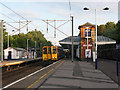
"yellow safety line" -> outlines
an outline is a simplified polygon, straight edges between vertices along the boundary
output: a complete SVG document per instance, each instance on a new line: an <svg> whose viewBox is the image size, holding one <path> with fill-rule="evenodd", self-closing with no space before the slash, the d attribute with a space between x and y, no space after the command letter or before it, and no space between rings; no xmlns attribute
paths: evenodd
<svg viewBox="0 0 120 90"><path fill-rule="evenodd" d="M45 74L42 76L36 81L25 89L26 90L27 90L40 80L52 71L55 70L53 69L50 70ZM57 68L64 62L63 60L60 64L55 67L55 69Z"/></svg>

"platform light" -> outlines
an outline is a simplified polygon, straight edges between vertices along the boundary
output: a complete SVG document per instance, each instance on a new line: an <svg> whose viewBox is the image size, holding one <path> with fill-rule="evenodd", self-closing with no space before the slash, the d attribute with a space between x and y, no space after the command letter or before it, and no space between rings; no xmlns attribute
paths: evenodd
<svg viewBox="0 0 120 90"><path fill-rule="evenodd" d="M95 69L97 69L97 9L95 9L95 19L96 31L96 56L95 65ZM107 7L103 8L103 10L110 10L108 9L110 8ZM82 9L84 10L88 10L90 9L86 7L84 8Z"/></svg>

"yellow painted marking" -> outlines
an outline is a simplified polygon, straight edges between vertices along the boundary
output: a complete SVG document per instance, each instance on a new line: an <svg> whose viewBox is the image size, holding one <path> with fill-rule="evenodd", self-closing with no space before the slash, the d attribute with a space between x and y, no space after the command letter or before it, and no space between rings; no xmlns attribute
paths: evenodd
<svg viewBox="0 0 120 90"><path fill-rule="evenodd" d="M52 71L55 69L52 69L50 70L45 74L42 76L36 81L25 89L26 90L27 90L40 80ZM60 64L55 67L56 68L57 68L64 62L63 60Z"/></svg>

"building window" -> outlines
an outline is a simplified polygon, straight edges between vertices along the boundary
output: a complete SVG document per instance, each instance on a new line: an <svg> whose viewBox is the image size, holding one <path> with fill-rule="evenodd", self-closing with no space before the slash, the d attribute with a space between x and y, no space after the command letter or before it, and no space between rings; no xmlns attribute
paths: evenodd
<svg viewBox="0 0 120 90"><path fill-rule="evenodd" d="M87 30L88 30L88 37L92 38L91 37L91 29L87 29L85 29L85 37L87 37Z"/></svg>

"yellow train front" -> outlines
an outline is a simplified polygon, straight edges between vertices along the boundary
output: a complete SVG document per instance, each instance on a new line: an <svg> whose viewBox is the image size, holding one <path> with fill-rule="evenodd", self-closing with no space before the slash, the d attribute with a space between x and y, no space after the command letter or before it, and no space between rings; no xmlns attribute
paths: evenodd
<svg viewBox="0 0 120 90"><path fill-rule="evenodd" d="M51 46L52 59L52 61L58 60L58 48L55 46Z"/></svg>
<svg viewBox="0 0 120 90"><path fill-rule="evenodd" d="M58 59L64 58L64 52L62 48L57 46L44 46L42 49L42 53L43 61L53 61L60 60Z"/></svg>
<svg viewBox="0 0 120 90"><path fill-rule="evenodd" d="M64 54L65 56L63 49L61 47L55 46L51 46L52 59L52 61L54 61L64 58Z"/></svg>
<svg viewBox="0 0 120 90"><path fill-rule="evenodd" d="M42 53L43 61L47 61L52 59L51 48L50 46L44 46L42 49Z"/></svg>
<svg viewBox="0 0 120 90"><path fill-rule="evenodd" d="M42 49L42 57L43 61L44 61L48 60L48 46L44 46Z"/></svg>

